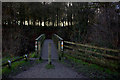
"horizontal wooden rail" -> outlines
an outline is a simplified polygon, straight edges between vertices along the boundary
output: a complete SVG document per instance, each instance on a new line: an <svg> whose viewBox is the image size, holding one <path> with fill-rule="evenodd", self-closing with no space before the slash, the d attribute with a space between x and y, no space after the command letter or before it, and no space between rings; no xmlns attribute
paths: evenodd
<svg viewBox="0 0 120 80"><path fill-rule="evenodd" d="M63 40L61 37L56 34L53 35L56 36L58 39Z"/></svg>
<svg viewBox="0 0 120 80"><path fill-rule="evenodd" d="M103 67L110 68L112 70L117 70L118 68L114 66L110 66L107 62L107 61L104 62L103 60L101 63L101 60L95 57L92 57L92 59L90 58L89 60L84 57L80 56L77 57L75 58L79 60L79 59L89 63L96 64ZM73 55L70 55L68 52L67 56L68 55L72 57L76 57ZM95 60L92 60L93 59Z"/></svg>
<svg viewBox="0 0 120 80"><path fill-rule="evenodd" d="M18 61L24 58L19 58L10 62L12 63ZM4 66L5 66L9 64L10 63L6 62L1 65Z"/></svg>
<svg viewBox="0 0 120 80"><path fill-rule="evenodd" d="M11 61L11 63L13 63L17 61L19 61L27 57L24 56L22 57L20 57L16 59ZM2 65L3 67L10 64L8 63L10 62L4 62L6 63L2 63Z"/></svg>
<svg viewBox="0 0 120 80"><path fill-rule="evenodd" d="M120 50L111 49L105 48L94 46L83 44L77 43L66 41L64 41L64 43L68 43L68 44L81 46L86 47L98 49L103 50L115 52L120 52Z"/></svg>
<svg viewBox="0 0 120 80"><path fill-rule="evenodd" d="M86 53L91 53L103 56L103 57L112 59L117 60L119 59L119 57L113 56L107 54L103 54L96 52L85 50L80 49L77 51L88 52Z"/></svg>
<svg viewBox="0 0 120 80"><path fill-rule="evenodd" d="M42 34L37 38L34 40L39 40L41 37L45 35L46 34Z"/></svg>
<svg viewBox="0 0 120 80"><path fill-rule="evenodd" d="M103 56L104 57L116 60L120 59L119 57L113 56L107 54L103 54L96 52L85 50L79 49L76 51L88 52L86 53L91 53ZM74 48L67 46L64 45L64 47L72 50L76 50Z"/></svg>

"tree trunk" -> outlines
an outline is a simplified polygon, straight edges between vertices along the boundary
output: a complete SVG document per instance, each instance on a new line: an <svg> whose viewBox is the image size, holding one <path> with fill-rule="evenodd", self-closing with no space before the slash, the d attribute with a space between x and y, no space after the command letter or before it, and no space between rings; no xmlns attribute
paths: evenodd
<svg viewBox="0 0 120 80"><path fill-rule="evenodd" d="M29 17L27 21L28 21L28 27L29 25Z"/></svg>
<svg viewBox="0 0 120 80"><path fill-rule="evenodd" d="M42 25L42 21L40 19L40 28Z"/></svg>
<svg viewBox="0 0 120 80"><path fill-rule="evenodd" d="M40 26L40 21L38 19L38 26Z"/></svg>
<svg viewBox="0 0 120 80"><path fill-rule="evenodd" d="M45 25L45 16L44 18L44 27Z"/></svg>
<svg viewBox="0 0 120 80"><path fill-rule="evenodd" d="M24 26L25 24L25 18L24 20Z"/></svg>
<svg viewBox="0 0 120 80"><path fill-rule="evenodd" d="M35 18L33 21L33 25L35 26Z"/></svg>
<svg viewBox="0 0 120 80"><path fill-rule="evenodd" d="M15 23L17 26L18 24L18 20L16 18Z"/></svg>
<svg viewBox="0 0 120 80"><path fill-rule="evenodd" d="M39 20L36 22L38 23L37 26L39 26Z"/></svg>
<svg viewBox="0 0 120 80"><path fill-rule="evenodd" d="M63 20L63 28L64 26L64 18Z"/></svg>
<svg viewBox="0 0 120 80"><path fill-rule="evenodd" d="M54 27L54 19L52 22L52 26Z"/></svg>
<svg viewBox="0 0 120 80"><path fill-rule="evenodd" d="M4 20L3 24L6 25L6 20Z"/></svg>
<svg viewBox="0 0 120 80"><path fill-rule="evenodd" d="M71 28L72 26L72 13L71 15Z"/></svg>
<svg viewBox="0 0 120 80"><path fill-rule="evenodd" d="M8 21L8 25L11 25L11 21L9 19Z"/></svg>
<svg viewBox="0 0 120 80"><path fill-rule="evenodd" d="M68 20L68 28L69 26L69 18Z"/></svg>
<svg viewBox="0 0 120 80"><path fill-rule="evenodd" d="M22 20L20 20L20 25L22 25Z"/></svg>
<svg viewBox="0 0 120 80"><path fill-rule="evenodd" d="M48 25L46 26L49 26L49 19L48 21Z"/></svg>
<svg viewBox="0 0 120 80"><path fill-rule="evenodd" d="M57 10L57 28L58 26L58 8Z"/></svg>

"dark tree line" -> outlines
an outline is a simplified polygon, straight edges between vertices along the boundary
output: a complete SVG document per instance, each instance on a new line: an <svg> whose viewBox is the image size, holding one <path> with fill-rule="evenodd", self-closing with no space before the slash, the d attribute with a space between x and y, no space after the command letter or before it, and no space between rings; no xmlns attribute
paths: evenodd
<svg viewBox="0 0 120 80"><path fill-rule="evenodd" d="M47 26L45 25L49 26L51 21L52 25L50 26L55 26L56 23L56 26L60 26L60 22L63 22L67 20L69 21L67 22L70 22L69 19L71 16L67 14L69 14L69 10L67 9L69 9L67 5L69 3L52 3L45 2L41 3L3 3L3 8L2 6L3 12L2 11L3 17L3 24L6 24L4 25L9 24L7 25L14 24L18 24L18 20L21 26L22 25L26 25L24 24L26 20L27 22L29 27L29 23L31 19L32 25L36 26L36 24L34 23L38 22L40 27L41 25L42 27L42 22L44 22L44 26ZM65 23L61 23L63 24ZM69 23L68 24L69 27Z"/></svg>
<svg viewBox="0 0 120 80"><path fill-rule="evenodd" d="M120 20L119 22L120 14L120 7L119 2L100 3L84 2L60 2L62 3L54 2L31 2L33 3L27 2L17 2L13 3L13 2L8 3L4 2L3 4L2 2L2 20L3 28L10 25L12 30L14 26L15 28L16 26L15 30L12 31L15 32L17 33L13 33L11 31L7 29L6 31L11 32L11 33L11 34L15 34L16 36L20 35L17 41L22 43L28 41L29 41L29 43L25 44L23 44L23 46L25 45L30 46L27 44L32 44L30 43L29 39L31 39L33 35L36 31L38 28L37 34L42 30L41 27L45 26L59 27L59 31L56 33L65 39L63 40L66 40L83 43L92 43L96 45L113 48L119 48L120 46ZM5 31L3 29L4 33L4 41L6 37L7 38L8 35L7 35ZM30 28L30 26L34 26L34 29ZM23 29L27 29L29 33L28 32L26 35L26 30ZM28 28L25 27L25 26L27 22L27 26ZM5 46L6 42L3 42ZM13 43L14 41L16 39L13 39ZM29 38L28 35L28 33L29 34ZM7 39L9 40L11 38ZM9 36L10 37L11 37L10 35Z"/></svg>

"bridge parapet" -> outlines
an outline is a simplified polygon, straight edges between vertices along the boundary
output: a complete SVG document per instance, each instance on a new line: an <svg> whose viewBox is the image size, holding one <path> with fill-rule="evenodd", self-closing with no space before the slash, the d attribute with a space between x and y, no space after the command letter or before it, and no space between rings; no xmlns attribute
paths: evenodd
<svg viewBox="0 0 120 80"><path fill-rule="evenodd" d="M40 60L41 58L41 52L42 48L41 50L44 40L45 40L45 34L41 34L38 38L35 39L35 50L36 52L39 57Z"/></svg>
<svg viewBox="0 0 120 80"><path fill-rule="evenodd" d="M63 48L64 50L63 45L63 38L62 38L56 34L55 33L52 37L52 39L56 45L58 51L59 59L60 61L61 59L62 56L63 58Z"/></svg>

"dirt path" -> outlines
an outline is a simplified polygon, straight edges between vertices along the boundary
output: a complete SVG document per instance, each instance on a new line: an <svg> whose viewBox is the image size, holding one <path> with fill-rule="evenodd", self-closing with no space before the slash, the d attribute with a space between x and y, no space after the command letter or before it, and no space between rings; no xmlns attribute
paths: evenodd
<svg viewBox="0 0 120 80"><path fill-rule="evenodd" d="M55 68L53 69L46 69L45 66L47 63L47 61L44 61L44 62L37 65L36 65L28 70L21 73L13 77L14 78L86 78L80 74L79 74L70 68L67 67L60 63L61 62L54 61L51 63L55 65Z"/></svg>

